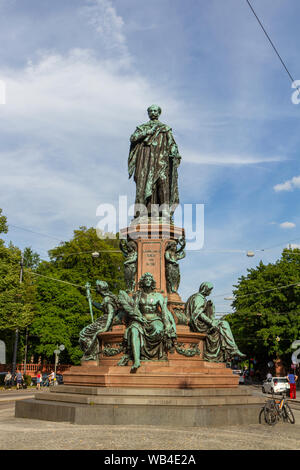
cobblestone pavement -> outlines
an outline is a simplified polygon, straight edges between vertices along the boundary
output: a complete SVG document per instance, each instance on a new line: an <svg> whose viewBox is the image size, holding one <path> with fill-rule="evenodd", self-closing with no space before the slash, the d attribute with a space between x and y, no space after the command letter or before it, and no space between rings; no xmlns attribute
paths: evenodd
<svg viewBox="0 0 300 470"><path fill-rule="evenodd" d="M273 427L263 424L240 426L230 426L215 428L208 427L196 428L163 428L152 426L113 426L75 425L67 423L58 423L36 420L23 419L14 417L14 406L9 405L8 409L0 409L0 449L19 450L128 450L300 450L300 411L294 411L296 421L295 425L287 424L278 424Z"/></svg>

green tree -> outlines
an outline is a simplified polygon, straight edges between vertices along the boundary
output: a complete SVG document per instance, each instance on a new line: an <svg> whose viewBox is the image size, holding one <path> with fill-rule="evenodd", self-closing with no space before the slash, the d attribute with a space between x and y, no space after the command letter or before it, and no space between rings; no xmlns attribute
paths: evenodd
<svg viewBox="0 0 300 470"><path fill-rule="evenodd" d="M79 364L82 353L78 345L79 331L91 321L88 302L86 298L85 283L90 282L92 286L92 295L96 300L95 283L97 279L105 280L109 285L112 291L116 293L121 289L125 289L125 284L123 272L123 255L119 252L119 239L100 239L97 235L96 230L92 228L80 227L74 234L72 239L49 251L50 261L42 261L37 270L32 276L36 279L37 289L37 313L30 329L31 354L35 354L52 361L54 348L61 343L65 345L65 349L60 356L61 362ZM92 257L92 252L99 252L99 258ZM99 311L94 310L95 319Z"/></svg>
<svg viewBox="0 0 300 470"><path fill-rule="evenodd" d="M20 282L21 264L21 250L11 243L5 247L4 239L0 239L0 331L1 339L5 341L7 352L7 360L11 361L12 358L13 346L15 339L15 331L18 330L22 333L31 323L33 319L35 310L35 287L31 277L27 272L23 272L22 283ZM0 233L8 233L7 221L6 217L2 214L2 209L0 209Z"/></svg>
<svg viewBox="0 0 300 470"><path fill-rule="evenodd" d="M35 289L31 278L24 272L22 282L20 282L21 260L21 251L11 243L6 247L4 241L0 238L0 330L13 330L26 328L32 321L34 313L34 307ZM2 233L7 233L7 228L6 217L0 215L0 229ZM3 212L0 209L0 214Z"/></svg>
<svg viewBox="0 0 300 470"><path fill-rule="evenodd" d="M7 219L3 214L2 216L2 210L0 207L0 233L6 233L8 232ZM0 244L2 244L4 243L3 240L0 239Z"/></svg>
<svg viewBox="0 0 300 470"><path fill-rule="evenodd" d="M40 262L40 255L37 253L33 251L31 247L25 247L23 251L23 263L25 268L36 269L37 269L38 266Z"/></svg>
<svg viewBox="0 0 300 470"><path fill-rule="evenodd" d="M300 249L284 249L280 259L274 263L265 264L261 261L255 269L248 269L248 275L240 277L234 291L235 298L233 305L235 313L225 316L231 326L234 335L242 351L250 357L255 356L263 360L277 356L284 360L286 365L290 365L292 352L291 345L294 340L300 339Z"/></svg>

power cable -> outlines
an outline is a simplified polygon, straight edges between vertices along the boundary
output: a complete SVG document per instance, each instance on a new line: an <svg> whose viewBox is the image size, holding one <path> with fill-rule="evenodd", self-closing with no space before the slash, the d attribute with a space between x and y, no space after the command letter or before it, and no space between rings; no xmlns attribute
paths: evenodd
<svg viewBox="0 0 300 470"><path fill-rule="evenodd" d="M300 288L300 283L298 280L298 282L291 284L274 288L269 289L261 291L258 291L251 293L246 294L238 295L238 298L245 297L250 295L254 295L262 293L271 291L276 290L282 289L294 286L299 286ZM229 295L229 293L224 293L226 294L220 294L212 296L213 297L221 297L219 296ZM233 298L232 300L234 300Z"/></svg>
<svg viewBox="0 0 300 470"><path fill-rule="evenodd" d="M58 279L50 277L50 276L43 275L30 270L30 269L25 268L26 271L30 274L37 276L46 278L51 280L54 281L62 283L72 285L70 286L78 287L82 289L86 289L85 286L83 286ZM96 289L90 288L92 290L96 291Z"/></svg>
<svg viewBox="0 0 300 470"><path fill-rule="evenodd" d="M276 247L281 246L286 244L290 244L291 242L300 240L300 237L293 239L286 242L271 246L272 247L261 249L260 251L268 251L274 248L278 248ZM300 247L298 248L299 250L300 248ZM260 250L256 250L258 251ZM293 248L292 249L293 251Z"/></svg>
<svg viewBox="0 0 300 470"><path fill-rule="evenodd" d="M262 316L271 314L272 315L286 315L290 314L293 315L300 314L300 310L299 312L289 311L291 312L263 312L243 311L238 311L230 312L226 311L228 312L215 312L216 314L221 315L227 315L231 314L233 315L237 314L239 315L243 314L245 315Z"/></svg>
<svg viewBox="0 0 300 470"><path fill-rule="evenodd" d="M191 250L195 252L206 253L241 253L246 254L250 250L242 249L201 249L197 250ZM38 232L31 229L26 228L18 226L12 224L8 224L8 226L21 230L27 231L31 233L56 240L61 242L63 239L47 234ZM279 246L285 245L291 243L291 242L300 240L300 237L294 239L274 245L270 247L259 249L255 249L251 251L256 252L261 252L268 251ZM79 253L74 253L74 255L78 254L93 253L91 252L77 252ZM113 252L122 252L119 250L107 250ZM73 254L66 254L67 256L71 256Z"/></svg>
<svg viewBox="0 0 300 470"><path fill-rule="evenodd" d="M33 230L18 226L12 224L8 224L8 227L18 228L16 229L27 231L41 236L54 239L61 242L63 240L51 235L40 233Z"/></svg>
<svg viewBox="0 0 300 470"><path fill-rule="evenodd" d="M288 69L271 39L263 25L251 4L249 0L246 0L247 3L255 17L272 47L279 59L284 68L293 84L295 81ZM298 87L297 88L300 92L300 90Z"/></svg>

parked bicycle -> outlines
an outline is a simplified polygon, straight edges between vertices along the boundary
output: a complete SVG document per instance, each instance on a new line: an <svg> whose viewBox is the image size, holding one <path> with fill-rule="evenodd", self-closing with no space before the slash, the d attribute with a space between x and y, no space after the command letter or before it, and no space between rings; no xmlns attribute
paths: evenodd
<svg viewBox="0 0 300 470"><path fill-rule="evenodd" d="M276 399L272 394L272 398L267 401L263 407L260 413L259 418L260 423L263 414L265 422L269 425L275 425L278 421L282 420L284 422L288 422L294 425L295 421L295 417L288 403L287 402L286 398L282 393L282 399Z"/></svg>

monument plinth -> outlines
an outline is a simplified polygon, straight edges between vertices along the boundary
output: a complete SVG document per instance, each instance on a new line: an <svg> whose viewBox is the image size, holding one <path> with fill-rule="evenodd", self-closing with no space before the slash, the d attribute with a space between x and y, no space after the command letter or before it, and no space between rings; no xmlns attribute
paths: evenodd
<svg viewBox="0 0 300 470"><path fill-rule="evenodd" d="M173 243L177 245L179 241L185 238L184 229L165 223L159 223L150 219L148 223L136 223L127 228L120 230L122 237L126 237L126 243L135 243L137 252L137 265L134 277L134 290L138 290L138 280L147 272L152 274L156 283L156 291L168 297L168 301L182 304L182 300L177 291L178 288L172 292L168 285L166 251L168 246Z"/></svg>

